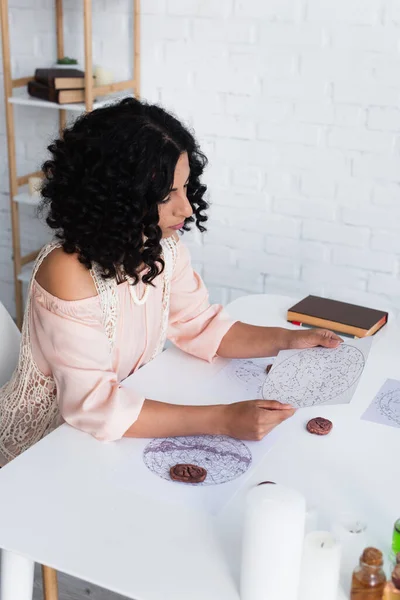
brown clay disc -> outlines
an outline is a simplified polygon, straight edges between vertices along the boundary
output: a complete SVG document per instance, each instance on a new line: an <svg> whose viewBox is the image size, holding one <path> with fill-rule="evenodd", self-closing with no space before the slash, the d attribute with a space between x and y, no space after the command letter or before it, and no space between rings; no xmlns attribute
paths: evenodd
<svg viewBox="0 0 400 600"><path fill-rule="evenodd" d="M207 475L207 471L203 468L195 465L189 464L178 464L170 468L170 476L172 480L185 483L190 483L194 484L203 482Z"/></svg>
<svg viewBox="0 0 400 600"><path fill-rule="evenodd" d="M306 427L308 432L312 434L321 435L327 435L331 430L333 426L332 422L329 420L321 417L317 417L312 419L308 422Z"/></svg>

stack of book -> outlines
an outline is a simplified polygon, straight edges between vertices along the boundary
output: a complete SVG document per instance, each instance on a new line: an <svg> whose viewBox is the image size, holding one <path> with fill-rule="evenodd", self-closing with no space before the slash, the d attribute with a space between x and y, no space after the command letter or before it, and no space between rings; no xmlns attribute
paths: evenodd
<svg viewBox="0 0 400 600"><path fill-rule="evenodd" d="M84 83L84 72L78 69L54 68L48 68L46 69L36 69L34 79L28 83L28 94L34 97L61 104L84 102L85 98Z"/></svg>
<svg viewBox="0 0 400 600"><path fill-rule="evenodd" d="M310 327L327 328L340 334L357 338L374 335L378 331L388 322L388 312L382 311L316 296L310 295L289 309L287 315L287 320L296 325L304 325Z"/></svg>

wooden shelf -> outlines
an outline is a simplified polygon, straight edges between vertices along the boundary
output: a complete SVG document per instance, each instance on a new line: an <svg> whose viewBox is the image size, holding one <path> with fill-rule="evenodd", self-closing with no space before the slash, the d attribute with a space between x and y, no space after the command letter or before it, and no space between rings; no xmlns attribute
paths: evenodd
<svg viewBox="0 0 400 600"><path fill-rule="evenodd" d="M58 103L38 99L31 96L26 92L20 92L8 98L8 102L15 105L20 105L34 107L39 107L48 109L63 110L68 110L78 112L83 112L86 110L85 103L58 104ZM118 93L106 96L98 100L93 103L93 109L99 108L122 97L125 97L130 94L125 93Z"/></svg>
<svg viewBox="0 0 400 600"><path fill-rule="evenodd" d="M12 64L10 47L9 0L0 0L0 34L4 80L4 104L6 116L7 141L10 193L10 203L14 272L17 325L21 328L24 310L23 303L23 283L29 282L36 253L32 252L23 257L21 250L21 239L19 210L21 205L38 206L40 197L30 195L27 186L30 177L43 175L38 171L20 175L17 172L14 106L20 106L52 109L58 120L60 137L67 124L67 110L76 113L88 112L130 95L140 98L140 0L131 0L133 13L133 68L132 77L124 81L119 81L104 85L94 86L93 73L92 40L92 8L93 0L82 0L83 39L84 43L84 68L85 102L79 103L60 104L29 96L26 87L28 82L34 79L33 75L14 79L12 75ZM64 58L64 33L63 0L53 0L55 9L55 26L57 46L57 59Z"/></svg>

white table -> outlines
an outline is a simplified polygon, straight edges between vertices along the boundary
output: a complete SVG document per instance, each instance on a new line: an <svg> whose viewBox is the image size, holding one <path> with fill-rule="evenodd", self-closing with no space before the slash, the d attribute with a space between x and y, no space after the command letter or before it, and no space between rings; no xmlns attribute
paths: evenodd
<svg viewBox="0 0 400 600"><path fill-rule="evenodd" d="M302 410L282 426L282 434L276 444L217 519L165 504L162 498L149 498L142 494L138 482L119 477L119 467L129 449L130 439L110 444L101 444L89 436L64 425L0 471L0 547L7 550L3 554L1 600L29 600L31 596L32 561L51 566L61 571L138 600L238 600L238 575L241 523L244 495L252 484L267 479L289 485L302 491L310 502L322 508L322 520L328 522L341 511L355 511L368 522L373 542L385 552L389 548L393 523L399 515L400 483L396 466L400 452L400 435L397 429L361 422L358 418L386 377L399 378L398 358L400 345L394 325L376 338L363 376L351 405ZM195 384L212 373L216 367L169 349L136 375L147 382L150 396L163 400L189 401L185 383ZM294 299L268 296L250 296L234 302L228 309L235 318L264 325L285 325L284 314ZM335 427L327 438L312 437L304 431L304 422L317 414L332 418Z"/></svg>

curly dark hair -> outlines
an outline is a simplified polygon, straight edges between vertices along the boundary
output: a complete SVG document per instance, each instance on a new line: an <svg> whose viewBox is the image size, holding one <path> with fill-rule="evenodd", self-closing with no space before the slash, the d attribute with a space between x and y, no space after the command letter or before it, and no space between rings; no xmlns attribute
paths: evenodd
<svg viewBox="0 0 400 600"><path fill-rule="evenodd" d="M144 283L150 283L164 268L160 244L162 233L158 225L158 207L172 188L176 164L181 154L187 151L190 169L187 196L195 214L185 221L184 229L188 231L190 222L195 222L199 230L203 232L208 204L203 198L207 188L199 180L208 161L190 131L173 116L160 107L130 97L113 104L82 115L47 147L52 156L42 167L45 177L42 189L43 200L40 209L50 227L55 230L65 252L78 254L80 262L90 269L94 261L100 266L104 277L116 277L121 267L137 283L139 266L149 267L143 278Z"/></svg>

